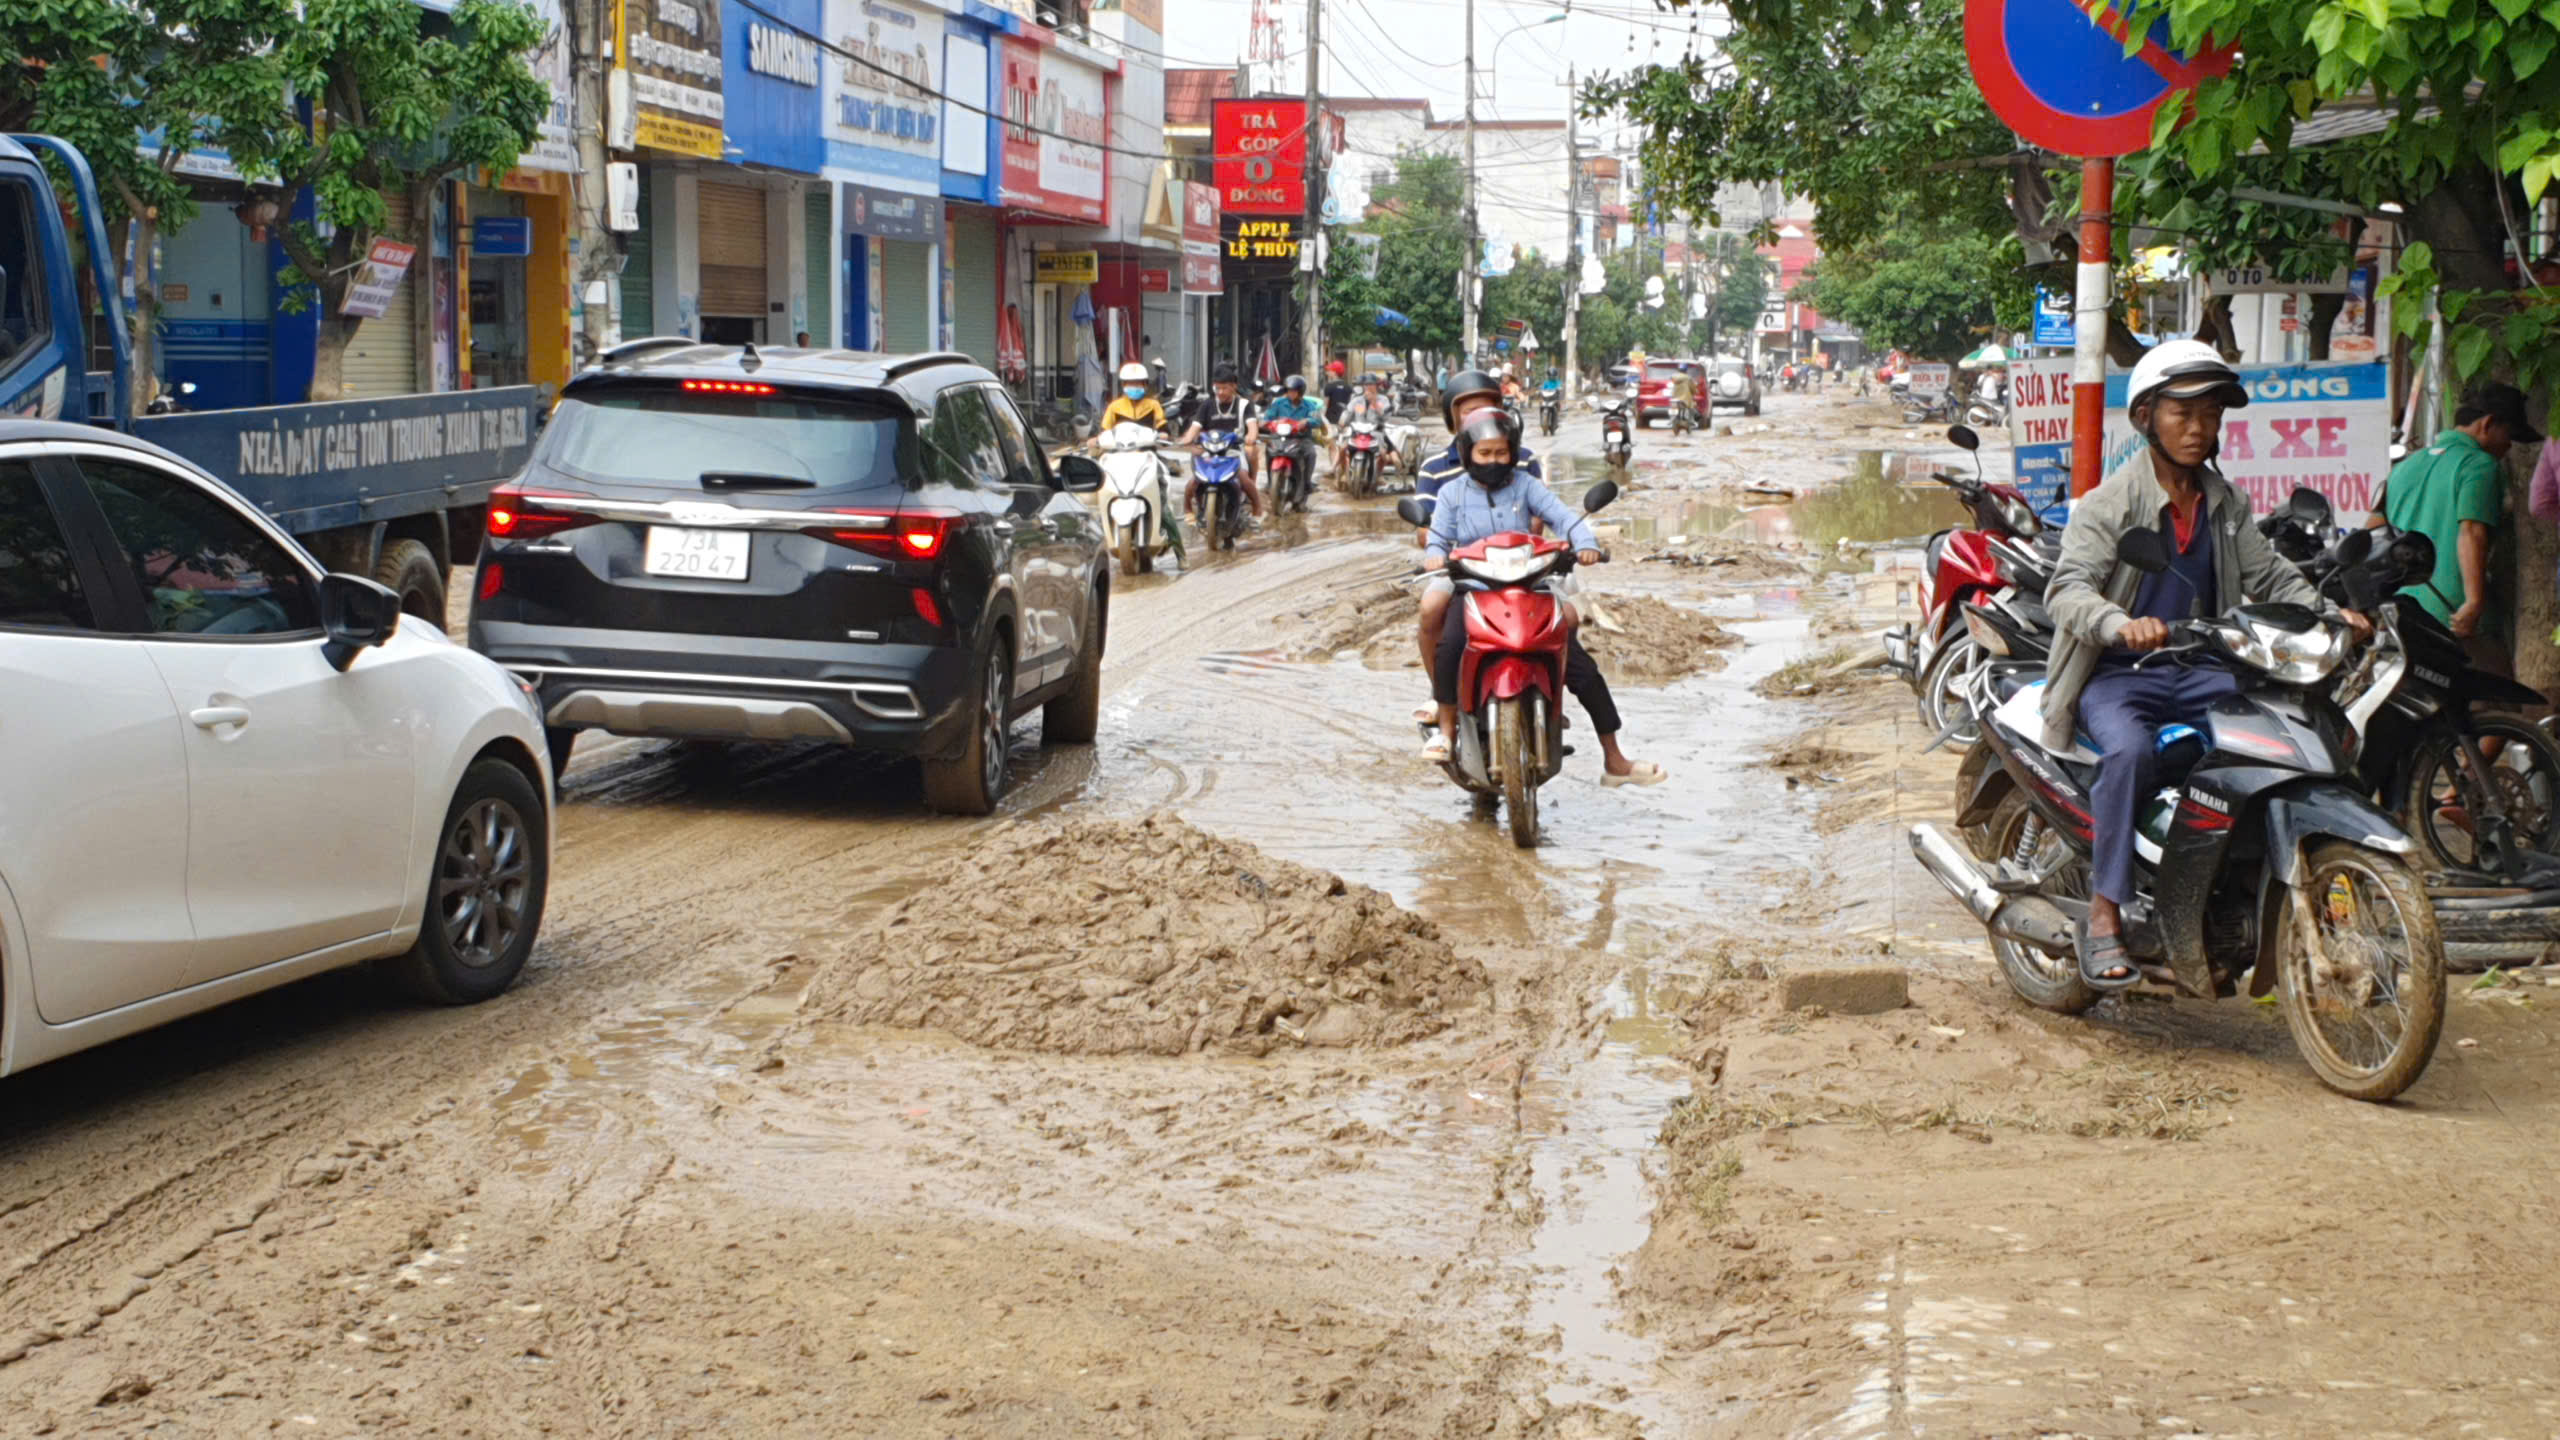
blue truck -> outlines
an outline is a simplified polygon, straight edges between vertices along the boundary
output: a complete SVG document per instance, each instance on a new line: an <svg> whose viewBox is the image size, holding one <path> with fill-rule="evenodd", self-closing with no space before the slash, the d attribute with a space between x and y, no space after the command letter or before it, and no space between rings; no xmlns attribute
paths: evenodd
<svg viewBox="0 0 2560 1440"><path fill-rule="evenodd" d="M92 171L78 149L52 136L0 135L0 417L91 419L185 456L265 511L332 569L372 576L400 594L404 610L443 625L450 569L476 558L489 492L522 469L534 443L543 397L531 386L165 415L132 414L130 335ZM89 371L90 307L79 286L82 250L103 318L111 370ZM82 233L77 251L41 156L50 156L68 180Z"/></svg>

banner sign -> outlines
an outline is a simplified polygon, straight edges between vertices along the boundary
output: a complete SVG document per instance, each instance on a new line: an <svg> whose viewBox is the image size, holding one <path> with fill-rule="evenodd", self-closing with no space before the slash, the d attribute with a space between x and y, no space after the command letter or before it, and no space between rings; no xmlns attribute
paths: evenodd
<svg viewBox="0 0 2560 1440"><path fill-rule="evenodd" d="M2069 348L2075 344L2075 322L2072 297L2040 288L2036 292L2032 340L2034 346Z"/></svg>
<svg viewBox="0 0 2560 1440"><path fill-rule="evenodd" d="M719 0L622 0L636 122L637 146L717 160L724 155L724 77Z"/></svg>
<svg viewBox="0 0 2560 1440"><path fill-rule="evenodd" d="M1007 36L1003 43L1003 131L1001 196L1003 203L1055 218L1100 225L1106 218L1103 145L1108 143L1109 121L1103 73L1055 48Z"/></svg>
<svg viewBox="0 0 2560 1440"><path fill-rule="evenodd" d="M943 156L945 22L941 12L869 0L828 0L825 11L827 32L840 52L826 56L830 81L826 107L827 164L863 173L938 185ZM976 85L982 99L984 74L981 62Z"/></svg>
<svg viewBox="0 0 2560 1440"><path fill-rule="evenodd" d="M941 197L919 195L842 182L841 191L847 234L935 245L943 240L945 205Z"/></svg>
<svg viewBox="0 0 2560 1440"><path fill-rule="evenodd" d="M2242 368L2239 372L2252 404L2225 414L2217 466L2260 515L2286 500L2296 487L2309 487L2328 497L2341 524L2354 525L2371 509L2373 494L2388 473L2391 419L2387 365L2367 362ZM2110 470L2145 444L2123 414L2128 376L2117 374L2107 380L2106 464Z"/></svg>
<svg viewBox="0 0 2560 1440"><path fill-rule="evenodd" d="M2039 510L2068 494L2070 488L2073 356L2013 359L2008 370L2010 385L2009 427L2012 444L2013 482Z"/></svg>
<svg viewBox="0 0 2560 1440"><path fill-rule="evenodd" d="M1221 258L1214 248L1206 255L1186 251L1182 263L1182 290L1190 294L1211 294L1222 293L1224 289Z"/></svg>
<svg viewBox="0 0 2560 1440"><path fill-rule="evenodd" d="M1086 250L1070 252L1036 252L1032 255L1034 284L1052 284L1094 285L1099 281L1099 256L1097 251Z"/></svg>
<svg viewBox="0 0 2560 1440"><path fill-rule="evenodd" d="M342 314L377 319L383 315L414 258L417 249L415 245L378 237L373 242L363 267L350 284L342 304Z"/></svg>
<svg viewBox="0 0 2560 1440"><path fill-rule="evenodd" d="M1172 289L1172 275L1170 269L1142 268L1139 272L1140 290L1145 293L1170 293Z"/></svg>
<svg viewBox="0 0 2560 1440"><path fill-rule="evenodd" d="M471 245L474 259L505 258L529 258L533 249L533 222L529 217L501 216L475 217L472 222Z"/></svg>
<svg viewBox="0 0 2560 1440"><path fill-rule="evenodd" d="M1945 362L1917 362L1909 366L1910 390L1914 397L1934 397L1946 395L1952 386L1952 366Z"/></svg>
<svg viewBox="0 0 2560 1440"><path fill-rule="evenodd" d="M1294 217L1249 219L1227 214L1220 219L1225 259L1232 262L1275 262L1294 265L1298 260L1300 219Z"/></svg>
<svg viewBox="0 0 2560 1440"><path fill-rule="evenodd" d="M1226 214L1304 216L1308 151L1307 107L1303 99L1220 99L1212 100L1212 132L1213 174L1220 208Z"/></svg>

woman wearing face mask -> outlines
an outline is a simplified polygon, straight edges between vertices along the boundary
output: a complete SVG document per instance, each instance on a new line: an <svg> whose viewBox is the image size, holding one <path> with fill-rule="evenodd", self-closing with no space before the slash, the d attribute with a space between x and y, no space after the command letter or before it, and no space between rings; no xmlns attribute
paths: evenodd
<svg viewBox="0 0 2560 1440"><path fill-rule="evenodd" d="M1516 416L1496 406L1478 410L1463 422L1457 441L1465 458L1465 475L1442 484L1435 504L1425 564L1429 570L1443 570L1451 552L1495 534L1530 531L1533 518L1576 547L1578 565L1598 564L1602 557L1587 518L1566 505L1538 479L1519 470L1520 425ZM1575 635L1567 640L1565 683L1592 721L1604 758L1604 786L1659 784L1668 775L1659 765L1630 761L1617 742L1621 724L1608 684ZM1424 760L1445 763L1454 742L1459 668L1465 645L1464 606L1449 605L1431 670L1439 732L1423 749ZM1567 600L1560 603L1566 625L1578 625L1576 608ZM1429 583L1435 591L1450 586L1448 578L1436 575Z"/></svg>
<svg viewBox="0 0 2560 1440"><path fill-rule="evenodd" d="M1153 397L1150 372L1144 364L1134 361L1121 366L1119 373L1121 391L1107 404L1100 421L1100 431L1106 433L1115 423L1145 423L1161 433L1169 431L1169 421L1160 401Z"/></svg>

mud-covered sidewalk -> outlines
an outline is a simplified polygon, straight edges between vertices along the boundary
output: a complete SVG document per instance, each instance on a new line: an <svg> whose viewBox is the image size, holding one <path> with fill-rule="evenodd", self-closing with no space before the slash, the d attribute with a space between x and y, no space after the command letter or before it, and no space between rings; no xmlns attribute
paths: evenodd
<svg viewBox="0 0 2560 1440"><path fill-rule="evenodd" d="M1914 436L1847 398L1782 397L1712 438L1642 433L1629 495L1603 517L1615 563L1582 576L1635 754L1670 767L1666 786L1604 792L1587 742L1544 798L1545 844L1524 852L1416 754L1411 538L1382 503L1325 502L1190 570L1128 580L1115 594L1101 743L1042 752L1017 734L1018 791L987 823L923 816L909 772L841 752L590 740L569 770L550 925L522 988L471 1012L391 1007L357 976L327 977L0 1084L0 1432L50 1435L1503 1436L2548 1434L2560 1426L2544 1352L2554 1269L2536 1201L2554 1192L2553 990L2538 971L2458 995L2434 1071L2397 1106L2355 1106L2318 1089L2271 1011L2114 1001L2080 1022L2031 1013L2000 989L1970 921L1908 857L1900 827L1943 812L1953 759L1925 754L1906 690L1829 658L1901 601L1894 544L1948 521L1942 495L1899 483ZM1544 448L1567 496L1601 474L1587 414Z"/></svg>

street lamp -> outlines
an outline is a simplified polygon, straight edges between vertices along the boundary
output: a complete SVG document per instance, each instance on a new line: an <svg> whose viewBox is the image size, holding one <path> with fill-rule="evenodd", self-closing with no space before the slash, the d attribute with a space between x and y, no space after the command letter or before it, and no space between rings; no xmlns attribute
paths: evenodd
<svg viewBox="0 0 2560 1440"><path fill-rule="evenodd" d="M1475 3L1468 0L1466 14L1464 148L1465 213L1467 240L1466 266L1461 283L1465 346L1469 363L1475 363L1479 344L1477 285L1481 262L1481 236L1478 228L1476 130ZM1493 47L1493 64L1497 69L1501 44L1530 29L1564 22L1569 16L1562 10L1520 24L1498 38Z"/></svg>
<svg viewBox="0 0 2560 1440"><path fill-rule="evenodd" d="M1555 11L1541 18L1524 22L1508 31L1497 40L1493 48L1492 68L1498 72L1500 50L1503 44L1527 30L1564 22L1569 17L1565 11Z"/></svg>

